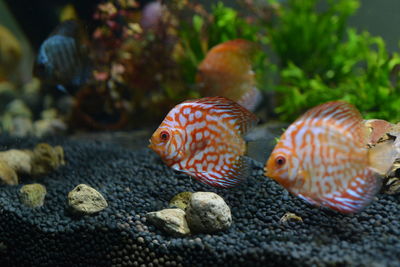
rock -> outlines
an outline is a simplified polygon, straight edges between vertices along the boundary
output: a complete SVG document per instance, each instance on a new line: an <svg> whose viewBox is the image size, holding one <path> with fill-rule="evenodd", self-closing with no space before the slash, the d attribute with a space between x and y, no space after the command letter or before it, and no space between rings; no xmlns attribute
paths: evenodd
<svg viewBox="0 0 400 267"><path fill-rule="evenodd" d="M147 213L146 218L152 223L166 232L174 236L184 236L190 234L190 230L186 221L185 216L185 212L177 207L172 209L166 209L154 212Z"/></svg>
<svg viewBox="0 0 400 267"><path fill-rule="evenodd" d="M43 136L59 134L64 132L67 130L67 126L63 120L54 118L56 119L42 119L34 122L34 133L36 137L43 137Z"/></svg>
<svg viewBox="0 0 400 267"><path fill-rule="evenodd" d="M14 169L13 169L4 161L0 160L0 179L4 184L11 185L17 185L18 183L18 178L17 174Z"/></svg>
<svg viewBox="0 0 400 267"><path fill-rule="evenodd" d="M32 121L30 118L18 116L11 119L11 126L9 130L8 131L12 136L19 137L25 137L31 135L33 131L33 126Z"/></svg>
<svg viewBox="0 0 400 267"><path fill-rule="evenodd" d="M383 190L382 188L383 193L385 193L391 195L396 194L400 192L400 178L396 177L390 177L386 179L383 184Z"/></svg>
<svg viewBox="0 0 400 267"><path fill-rule="evenodd" d="M98 191L91 187L85 184L81 184L76 186L73 190L69 192L68 197L68 205L71 207L72 211L83 214L93 214L98 212L104 209L108 206L107 202L103 196Z"/></svg>
<svg viewBox="0 0 400 267"><path fill-rule="evenodd" d="M288 222L289 221L296 221L303 222L302 218L301 217L296 215L296 214L289 212L285 213L282 217L281 216L280 223L284 223L283 224Z"/></svg>
<svg viewBox="0 0 400 267"><path fill-rule="evenodd" d="M394 124L387 132L389 136L390 135L396 137L400 135L400 123L396 123L398 124Z"/></svg>
<svg viewBox="0 0 400 267"><path fill-rule="evenodd" d="M0 178L5 184L12 185L18 184L18 175L23 174L34 176L39 176L44 175L52 171L65 164L63 148L60 146L55 146L53 147L45 143L40 143L32 150L21 150L13 149L0 152Z"/></svg>
<svg viewBox="0 0 400 267"><path fill-rule="evenodd" d="M381 192L392 195L400 192L400 132L400 123L395 124L391 124L387 122L380 120L368 120L373 122L381 128L379 132L384 132L378 143L388 142L392 142L394 140L392 144L394 148L396 154L395 158L396 158L392 165L390 169L383 178L383 183Z"/></svg>
<svg viewBox="0 0 400 267"><path fill-rule="evenodd" d="M44 110L41 113L41 118L46 120L47 119L54 119L58 117L58 113L56 109L52 108Z"/></svg>
<svg viewBox="0 0 400 267"><path fill-rule="evenodd" d="M7 105L9 103L14 100L17 96L17 93L15 85L13 83L5 81L1 82L0 83L0 112L1 114L4 112Z"/></svg>
<svg viewBox="0 0 400 267"><path fill-rule="evenodd" d="M46 193L47 193L45 186L42 185L37 183L33 183L35 184L30 184L22 186L19 192L20 192L20 199L23 204L29 207L33 208L40 207L43 205Z"/></svg>
<svg viewBox="0 0 400 267"><path fill-rule="evenodd" d="M191 192L181 192L173 197L169 203L169 207L172 208L178 208L182 210L185 210L193 193Z"/></svg>
<svg viewBox="0 0 400 267"><path fill-rule="evenodd" d="M32 118L32 113L28 106L21 100L19 99L15 99L7 105L6 110L6 112L13 116L19 116L28 118Z"/></svg>
<svg viewBox="0 0 400 267"><path fill-rule="evenodd" d="M388 138L387 134L394 125L384 120L376 119L372 119L368 120L364 120L363 122L365 126L369 129L369 134L367 138L367 145L372 146L383 140L387 140Z"/></svg>
<svg viewBox="0 0 400 267"><path fill-rule="evenodd" d="M28 82L24 84L22 89L22 93L20 97L23 101L30 109L34 114L37 114L43 110L43 93L41 87L41 83L39 79L34 77Z"/></svg>
<svg viewBox="0 0 400 267"><path fill-rule="evenodd" d="M396 148L396 152L400 155L400 123L397 123L389 130L387 134L390 136L395 138L394 145L393 143L395 150ZM400 158L400 156L397 157Z"/></svg>
<svg viewBox="0 0 400 267"><path fill-rule="evenodd" d="M41 119L34 122L34 135L37 137L41 137L49 135L54 135L63 133L67 130L67 126L65 122L61 119L59 114L57 110L53 108L49 108L44 110L41 112Z"/></svg>
<svg viewBox="0 0 400 267"><path fill-rule="evenodd" d="M197 192L192 194L188 205L186 208L186 219L190 228L192 232L207 233L211 233L229 228L232 222L231 212L230 209L223 199L218 195L214 193L210 192Z"/></svg>
<svg viewBox="0 0 400 267"><path fill-rule="evenodd" d="M2 118L1 123L4 130L14 136L20 137L24 137L29 135L33 132L32 113L28 107L23 101L19 99L15 99L7 105Z"/></svg>
<svg viewBox="0 0 400 267"><path fill-rule="evenodd" d="M32 169L31 174L34 176L38 176L46 174L52 171L65 164L64 157L64 152L62 146L55 146L53 147L48 144L44 143L40 143L34 148L33 152L32 165Z"/></svg>
<svg viewBox="0 0 400 267"><path fill-rule="evenodd" d="M27 150L22 150L13 149L9 150L0 152L0 161L1 161L5 162L8 166L20 174L30 174L32 169L31 164L32 157L33 153Z"/></svg>

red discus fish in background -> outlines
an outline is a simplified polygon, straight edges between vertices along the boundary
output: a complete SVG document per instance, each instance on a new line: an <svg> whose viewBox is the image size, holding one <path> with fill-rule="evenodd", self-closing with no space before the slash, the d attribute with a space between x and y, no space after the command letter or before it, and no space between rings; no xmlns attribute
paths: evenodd
<svg viewBox="0 0 400 267"><path fill-rule="evenodd" d="M272 178L278 182L292 193L312 204L325 206L343 213L351 213L358 212L370 202L380 188L380 182L379 175L383 175L390 169L395 157L395 153L391 143L381 143L370 149L366 147L368 135L368 130L363 123L361 115L356 108L345 102L337 101L323 104L311 109L293 123L283 134L267 162L265 168L265 175Z"/></svg>
<svg viewBox="0 0 400 267"><path fill-rule="evenodd" d="M262 100L262 96L256 85L255 75L252 69L251 59L257 50L255 44L245 40L237 39L222 43L212 48L207 54L204 60L199 64L196 79L198 85L202 96L221 96L229 98L243 106L249 110L253 111Z"/></svg>
<svg viewBox="0 0 400 267"><path fill-rule="evenodd" d="M246 149L246 145L242 136L259 121L256 116L238 104L228 99L221 97L207 97L199 99L186 101L174 107L168 114L151 138L149 147L157 153L168 166L192 176L203 183L217 187L232 187L246 177L246 160L244 156Z"/></svg>

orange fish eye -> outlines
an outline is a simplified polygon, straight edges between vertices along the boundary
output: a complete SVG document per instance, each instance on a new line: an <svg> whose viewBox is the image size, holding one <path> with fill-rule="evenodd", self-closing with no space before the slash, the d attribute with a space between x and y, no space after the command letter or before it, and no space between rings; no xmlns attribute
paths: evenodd
<svg viewBox="0 0 400 267"><path fill-rule="evenodd" d="M162 131L160 134L160 139L163 141L168 141L170 136L168 132L166 131Z"/></svg>
<svg viewBox="0 0 400 267"><path fill-rule="evenodd" d="M282 156L278 156L277 158L276 156L275 162L277 166L282 167L286 162L286 158Z"/></svg>

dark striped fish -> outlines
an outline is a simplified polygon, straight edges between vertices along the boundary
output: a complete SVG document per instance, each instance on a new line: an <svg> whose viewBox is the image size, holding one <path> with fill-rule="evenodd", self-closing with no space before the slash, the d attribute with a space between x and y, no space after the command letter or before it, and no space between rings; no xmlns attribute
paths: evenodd
<svg viewBox="0 0 400 267"><path fill-rule="evenodd" d="M57 86L61 90L65 90L66 87L77 89L86 82L90 75L90 67L88 53L86 46L84 43L84 35L78 22L74 20L68 20L59 25L54 31L43 43L40 48L34 67L34 74L43 80L43 82L49 85Z"/></svg>
<svg viewBox="0 0 400 267"><path fill-rule="evenodd" d="M355 107L345 102L335 101L320 105L310 110L298 119L287 129L278 142L265 166L265 175L274 179L292 193L312 204L325 206L343 213L353 213L362 210L373 198L379 189L381 184L378 176L386 173L392 165L396 155L391 143L378 144L369 150L366 146L369 132L364 124L360 113Z"/></svg>

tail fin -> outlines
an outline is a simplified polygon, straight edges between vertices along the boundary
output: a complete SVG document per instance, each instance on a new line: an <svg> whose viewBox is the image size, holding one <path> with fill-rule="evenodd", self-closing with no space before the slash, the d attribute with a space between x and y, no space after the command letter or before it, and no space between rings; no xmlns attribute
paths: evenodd
<svg viewBox="0 0 400 267"><path fill-rule="evenodd" d="M394 141L390 139L390 141L379 143L373 147L369 149L369 160L370 168L376 172L381 175L386 175L391 168L394 162L400 155L396 150L394 146Z"/></svg>

